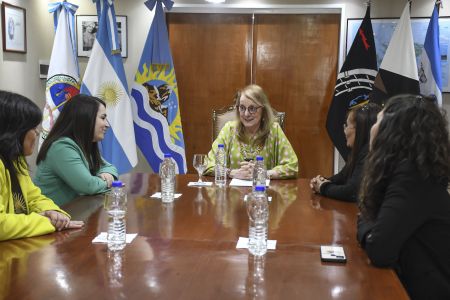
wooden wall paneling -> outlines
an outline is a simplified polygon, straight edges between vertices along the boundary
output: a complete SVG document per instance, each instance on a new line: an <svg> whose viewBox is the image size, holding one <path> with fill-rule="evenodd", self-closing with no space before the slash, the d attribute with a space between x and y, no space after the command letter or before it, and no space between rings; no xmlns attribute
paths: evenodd
<svg viewBox="0 0 450 300"><path fill-rule="evenodd" d="M323 15L281 15L266 14L256 15L254 37L254 66L253 70L255 83L261 85L268 95L272 105L277 111L286 111L286 127L285 131L298 156L300 163L300 177L311 177L318 174L331 175L333 166L333 147L325 128L325 123L329 105L331 101L337 72L340 16L331 14Z"/></svg>
<svg viewBox="0 0 450 300"><path fill-rule="evenodd" d="M211 149L212 128L211 115L212 109L231 104L236 90L244 86L250 82L251 29L251 15L237 14L190 14L168 13L167 18L169 37L177 80L179 94L182 125L186 148L186 157L189 174L196 172L192 165L193 153L206 153Z"/></svg>

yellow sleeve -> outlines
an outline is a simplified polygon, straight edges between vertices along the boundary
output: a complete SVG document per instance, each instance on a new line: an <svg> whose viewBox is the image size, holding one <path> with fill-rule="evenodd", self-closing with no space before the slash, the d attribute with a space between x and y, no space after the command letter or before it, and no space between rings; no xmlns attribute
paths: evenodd
<svg viewBox="0 0 450 300"><path fill-rule="evenodd" d="M9 213L5 213L3 205L0 205L0 241L6 240L22 238L36 236L45 234L50 233L55 231L55 229L48 218L35 213L32 213L28 215L22 214Z"/></svg>
<svg viewBox="0 0 450 300"><path fill-rule="evenodd" d="M28 174L23 175L19 175L19 181L23 195L28 206L29 214L14 214L11 185L8 171L4 167L3 163L0 160L0 241L14 239L36 236L53 232L56 230L48 218L40 215L37 213L47 210L56 210L68 215L63 211L49 199L41 194L39 189L32 182Z"/></svg>

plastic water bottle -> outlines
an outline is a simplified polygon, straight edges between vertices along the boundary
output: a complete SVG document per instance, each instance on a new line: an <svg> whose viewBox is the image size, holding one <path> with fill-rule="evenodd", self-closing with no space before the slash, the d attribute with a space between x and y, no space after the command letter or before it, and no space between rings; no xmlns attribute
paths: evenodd
<svg viewBox="0 0 450 300"><path fill-rule="evenodd" d="M159 173L161 180L161 194L162 202L167 203L173 202L174 198L175 182L175 164L172 159L172 154L165 154L164 159L160 167Z"/></svg>
<svg viewBox="0 0 450 300"><path fill-rule="evenodd" d="M215 176L215 185L222 187L226 185L227 176L226 167L226 156L225 149L223 144L218 144L218 149L216 153Z"/></svg>
<svg viewBox="0 0 450 300"><path fill-rule="evenodd" d="M256 162L254 166L253 173L253 190L259 185L266 186L267 172L264 162L264 160L262 156L256 156Z"/></svg>
<svg viewBox="0 0 450 300"><path fill-rule="evenodd" d="M267 242L268 220L269 213L268 200L265 191L265 185L257 185L254 192L250 194L247 200L247 210L249 218L249 243L248 248L250 253L256 256L264 255L267 251Z"/></svg>
<svg viewBox="0 0 450 300"><path fill-rule="evenodd" d="M107 237L108 245L108 249L114 251L121 250L125 248L126 242L126 208L127 202L126 193L124 190L123 185L121 181L113 181L111 191L107 193L106 198L105 207L107 211L108 215L108 232Z"/></svg>

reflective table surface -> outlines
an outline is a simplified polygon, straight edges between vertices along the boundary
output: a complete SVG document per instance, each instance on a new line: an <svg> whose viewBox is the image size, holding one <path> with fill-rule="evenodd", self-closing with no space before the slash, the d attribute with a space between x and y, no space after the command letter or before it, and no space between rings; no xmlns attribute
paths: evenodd
<svg viewBox="0 0 450 300"><path fill-rule="evenodd" d="M376 268L370 265L366 255L356 242L356 205L337 201L312 194L307 179L289 180L272 180L268 193L272 198L270 204L269 239L277 240L277 248L260 258L250 255L247 249L235 249L238 237L248 237L248 219L243 198L251 189L246 187L187 187L188 182L197 180L197 175L178 175L176 182L176 192L183 195L169 205L149 196L160 191L159 177L153 175L137 173L123 176L128 192L127 232L139 234L134 241L119 252L108 252L106 244L92 244L93 237L107 230L107 216L102 207L104 195L80 197L63 208L76 220L84 220L86 225L84 229L66 231L28 239L0 242L0 299L242 299L409 299L393 270ZM348 263L325 263L320 261L320 245L343 245Z"/></svg>

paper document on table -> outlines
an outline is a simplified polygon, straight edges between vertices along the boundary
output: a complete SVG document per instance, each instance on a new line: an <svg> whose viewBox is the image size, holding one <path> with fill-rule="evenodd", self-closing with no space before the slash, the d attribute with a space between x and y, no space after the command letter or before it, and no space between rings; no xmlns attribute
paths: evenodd
<svg viewBox="0 0 450 300"><path fill-rule="evenodd" d="M92 240L92 243L107 243L107 232L102 232ZM133 233L135 234L126 234L126 243L128 244L132 242L137 235L137 233Z"/></svg>
<svg viewBox="0 0 450 300"><path fill-rule="evenodd" d="M213 182L190 182L189 181L188 186L212 186Z"/></svg>
<svg viewBox="0 0 450 300"><path fill-rule="evenodd" d="M233 178L230 183L229 185L232 186L252 187L253 183L253 181L251 180L244 180ZM266 186L269 186L270 182L270 179L267 179L266 182Z"/></svg>
<svg viewBox="0 0 450 300"><path fill-rule="evenodd" d="M244 237L239 237L239 239L236 246L237 249L248 249L248 243L249 239ZM267 249L270 250L275 250L277 241L275 240L267 240Z"/></svg>
<svg viewBox="0 0 450 300"><path fill-rule="evenodd" d="M152 195L149 197L155 198L157 198L161 199L161 192L157 192ZM178 198L183 194L179 193L175 193L174 196L174 198Z"/></svg>

